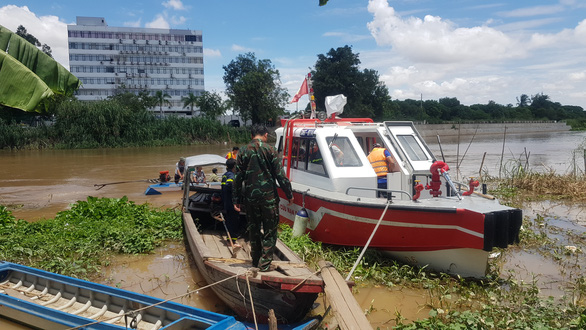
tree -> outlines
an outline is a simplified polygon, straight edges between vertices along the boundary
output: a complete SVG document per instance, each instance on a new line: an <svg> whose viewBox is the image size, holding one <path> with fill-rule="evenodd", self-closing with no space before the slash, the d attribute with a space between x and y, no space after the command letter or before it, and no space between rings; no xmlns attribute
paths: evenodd
<svg viewBox="0 0 586 330"><path fill-rule="evenodd" d="M41 44L39 40L34 36L33 35L28 33L26 28L22 25L18 25L16 32L16 35L18 35L37 47L41 47L41 50L46 54L52 58L52 51L50 47L46 44Z"/></svg>
<svg viewBox="0 0 586 330"><path fill-rule="evenodd" d="M266 59L262 60L257 60L254 53L248 53L243 55L239 55L236 59L231 61L227 66L222 66L225 71L223 78L226 85L226 93L234 109L239 112L244 121L250 120L254 123L264 123L270 120L276 120L278 115L284 114L284 107L288 100L289 96L285 89L281 87L279 71L275 69L270 60Z"/></svg>
<svg viewBox="0 0 586 330"><path fill-rule="evenodd" d="M530 101L530 99L528 95L527 94L523 94L519 97L517 97L517 106L520 107L526 107L529 105Z"/></svg>
<svg viewBox="0 0 586 330"><path fill-rule="evenodd" d="M204 91L200 96L196 97L196 104L200 109L206 118L214 120L219 116L223 115L226 111L226 107L220 95L214 92L210 92Z"/></svg>
<svg viewBox="0 0 586 330"><path fill-rule="evenodd" d="M192 117L194 114L193 107L197 105L196 103L197 101L197 96L190 92L186 97L182 97L181 100L183 103L184 104L183 107L184 108L190 107L191 115Z"/></svg>
<svg viewBox="0 0 586 330"><path fill-rule="evenodd" d="M347 104L344 110L343 117L369 117L377 119L382 119L383 113L388 112L390 108L390 98L387 87L383 83L379 81L378 71L367 69L360 71L358 66L360 62L358 54L353 54L351 46L345 46L335 49L331 49L326 55L320 54L315 65L315 69L312 73L313 88L317 107L323 109L325 106L325 97L340 94L344 94L347 98Z"/></svg>
<svg viewBox="0 0 586 330"><path fill-rule="evenodd" d="M171 96L163 91L157 91L154 96L155 100L154 102L154 106L159 106L160 108L160 113L161 119L163 116L163 112L162 107L165 105L171 105L170 101L168 100Z"/></svg>

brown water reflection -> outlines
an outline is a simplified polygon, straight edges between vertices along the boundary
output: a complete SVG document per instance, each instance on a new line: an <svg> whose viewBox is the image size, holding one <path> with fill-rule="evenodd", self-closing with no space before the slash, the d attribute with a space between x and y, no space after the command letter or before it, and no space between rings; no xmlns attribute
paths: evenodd
<svg viewBox="0 0 586 330"><path fill-rule="evenodd" d="M210 153L223 155L232 148L227 145L202 145L200 146L184 146L141 148L74 150L29 150L13 152L0 150L0 166L3 174L0 180L0 204L9 206L16 217L32 221L43 218L52 218L59 211L66 209L68 205L79 200L85 200L88 196L117 198L125 196L138 203L147 202L156 206L175 206L179 200L175 195L144 196L148 182L137 182L109 185L99 190L93 186L97 184L158 178L160 170L168 170L173 173L177 160L181 157L205 153Z"/></svg>
<svg viewBox="0 0 586 330"><path fill-rule="evenodd" d="M170 243L148 255L123 255L114 259L111 265L105 268L103 276L99 276L95 280L115 287L164 299L179 298L172 301L193 306L215 312L226 313L226 307L210 289L193 292L194 290L207 286L205 279L197 272L193 270L195 266L190 260L184 244Z"/></svg>

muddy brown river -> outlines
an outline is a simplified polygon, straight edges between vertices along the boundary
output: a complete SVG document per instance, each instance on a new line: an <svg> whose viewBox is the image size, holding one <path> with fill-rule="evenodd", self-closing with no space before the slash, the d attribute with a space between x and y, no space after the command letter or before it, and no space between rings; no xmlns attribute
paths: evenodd
<svg viewBox="0 0 586 330"><path fill-rule="evenodd" d="M161 195L145 196L144 192L149 184L146 180L158 178L160 170L174 171L175 164L180 157L206 153L224 155L231 150L232 144L215 145L83 150L38 150L12 151L0 150L0 204L9 207L15 217L31 221L54 217L57 212L67 209L68 205L89 196L118 198L124 196L138 203L147 203L159 207L179 207L181 192L167 192ZM147 256L119 256L105 270L99 281L113 286L166 299L178 296L204 286L205 282L192 263L183 242L167 244ZM583 145L586 132L564 132L532 135L509 135L506 142L503 163L516 159L527 150L532 168L555 168L559 173L574 170L584 173ZM429 308L425 305L430 299L427 292L397 287L391 288L373 286L357 287L355 295L363 310L369 310L368 318L375 329L393 327L397 311L406 321L428 317ZM459 168L462 177L473 176L478 172L484 152L488 152L483 166L493 175L498 175L502 146L502 136L477 136L464 155L471 137L457 141L442 138L442 148L449 164L456 163L456 153L461 164ZM537 273L546 276L543 287L546 293L555 295L562 294L552 283L563 280L563 271L554 264L530 254L519 251L506 255L504 269L515 269L521 278ZM524 211L526 215L546 214L570 226L581 228L586 224L586 217L582 206L548 202L531 205ZM177 301L216 312L226 312L226 307L210 289L195 292ZM438 159L442 159L436 140L427 142ZM318 298L315 313L320 314L324 312L322 298ZM98 190L94 185L111 183ZM17 329L22 329L16 325L10 325ZM0 324L4 328L9 325Z"/></svg>

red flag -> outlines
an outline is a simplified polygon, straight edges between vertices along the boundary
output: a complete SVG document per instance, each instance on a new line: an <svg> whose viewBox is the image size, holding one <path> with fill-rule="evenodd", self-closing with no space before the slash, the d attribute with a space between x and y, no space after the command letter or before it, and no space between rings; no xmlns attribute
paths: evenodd
<svg viewBox="0 0 586 330"><path fill-rule="evenodd" d="M298 102L298 101L303 95L308 94L309 91L308 90L307 78L305 78L299 90L295 95L292 100L291 103L293 103Z"/></svg>

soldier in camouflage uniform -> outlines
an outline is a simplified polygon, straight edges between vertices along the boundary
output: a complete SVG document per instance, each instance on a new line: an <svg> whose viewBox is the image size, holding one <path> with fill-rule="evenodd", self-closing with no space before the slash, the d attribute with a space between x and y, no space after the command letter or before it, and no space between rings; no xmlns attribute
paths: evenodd
<svg viewBox="0 0 586 330"><path fill-rule="evenodd" d="M277 190L277 182L286 195L290 203L294 202L291 185L284 172L280 160L274 147L266 143L268 135L268 129L263 125L254 124L251 129L252 141L238 152L236 164L236 176L234 180L233 191L234 204L243 203L247 216L251 249L252 265L263 271L269 271L277 238L277 227L279 220L279 198Z"/></svg>

